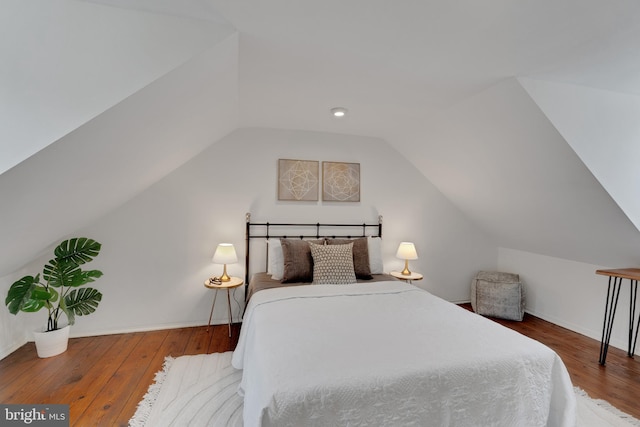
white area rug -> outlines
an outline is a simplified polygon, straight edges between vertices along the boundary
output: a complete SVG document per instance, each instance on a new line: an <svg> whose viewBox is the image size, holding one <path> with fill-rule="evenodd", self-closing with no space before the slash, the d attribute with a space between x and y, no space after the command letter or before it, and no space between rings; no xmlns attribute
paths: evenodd
<svg viewBox="0 0 640 427"><path fill-rule="evenodd" d="M155 379L133 417L128 424L132 427L191 426L242 427L242 399L237 393L237 388L241 378L241 371L234 369L231 365L231 352L204 355L186 356L175 358L166 358L163 370L157 373ZM578 427L621 427L640 426L640 421L619 411L605 401L591 399L581 390L576 388L578 415Z"/></svg>
<svg viewBox="0 0 640 427"><path fill-rule="evenodd" d="M155 380L140 403L134 417L128 422L131 427L191 426L198 427L203 426L230 427L243 425L242 418L243 400L237 393L242 371L234 369L231 365L232 352L165 358L164 369L156 374Z"/></svg>
<svg viewBox="0 0 640 427"><path fill-rule="evenodd" d="M640 421L627 414L620 411L604 400L590 399L584 391L576 387L578 427L621 427L640 426Z"/></svg>

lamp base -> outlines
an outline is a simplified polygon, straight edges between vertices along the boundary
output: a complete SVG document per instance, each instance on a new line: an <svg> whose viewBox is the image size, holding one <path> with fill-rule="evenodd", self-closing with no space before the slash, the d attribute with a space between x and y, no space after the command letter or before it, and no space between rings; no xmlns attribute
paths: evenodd
<svg viewBox="0 0 640 427"><path fill-rule="evenodd" d="M405 264L404 268L401 272L402 275L408 276L412 274L408 267L408 260L405 260Z"/></svg>
<svg viewBox="0 0 640 427"><path fill-rule="evenodd" d="M223 282L227 282L231 280L230 276L228 276L226 266L226 264L224 264L224 267L222 276L220 277L220 281Z"/></svg>

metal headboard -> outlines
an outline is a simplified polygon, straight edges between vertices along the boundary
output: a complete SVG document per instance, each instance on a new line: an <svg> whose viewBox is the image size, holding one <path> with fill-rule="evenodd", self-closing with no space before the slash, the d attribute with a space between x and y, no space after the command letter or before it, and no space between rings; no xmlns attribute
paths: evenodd
<svg viewBox="0 0 640 427"><path fill-rule="evenodd" d="M375 237L382 237L382 215L378 215L378 222L374 224L360 223L346 223L342 224L328 223L282 223L260 222L251 222L251 214L246 212L246 239L245 272L245 296L250 277L249 266L250 268L250 239L290 238L310 239L329 238L351 238L372 236ZM328 229L333 231L348 228L352 230L360 229L359 234L346 234L323 232ZM306 230L301 234L286 234L287 229ZM276 234L271 234L271 228L276 228ZM374 230L367 235L367 230L373 230Z"/></svg>

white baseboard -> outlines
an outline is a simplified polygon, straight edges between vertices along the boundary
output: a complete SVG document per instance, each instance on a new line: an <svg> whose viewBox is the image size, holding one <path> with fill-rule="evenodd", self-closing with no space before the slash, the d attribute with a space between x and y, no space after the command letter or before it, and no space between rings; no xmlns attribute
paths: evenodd
<svg viewBox="0 0 640 427"><path fill-rule="evenodd" d="M525 312L531 315L567 329L593 339L599 342L601 341L602 334L602 330L596 331L586 329L574 324L567 322L562 319L543 313L533 311L525 308ZM628 343L624 340L616 339L612 337L609 344L610 346L624 351L628 351ZM470 299L466 301L454 302L456 304L470 303ZM640 348L636 348L635 354L640 356ZM594 356L599 359L599 353Z"/></svg>
<svg viewBox="0 0 640 427"><path fill-rule="evenodd" d="M525 311L531 315L567 329L593 339L600 342L602 337L602 330L595 331L587 329L547 314L533 311L525 309ZM617 339L612 337L609 343L610 346L628 352L628 341ZM640 349L636 348L635 354L640 355ZM599 359L599 353L594 356Z"/></svg>
<svg viewBox="0 0 640 427"><path fill-rule="evenodd" d="M100 331L94 331L83 333L74 333L73 328L71 329L70 338L77 338L95 336L99 336L142 332L148 332L169 329L176 329L181 328L206 326L206 323L199 321L190 322L170 323L127 328L112 329ZM29 342L33 342L32 338L21 343L17 343L11 346L0 349L0 360L1 360L13 353L25 344ZM226 326L228 323L228 319L212 319L211 326L218 326L222 325ZM238 323L242 319L234 319L234 323Z"/></svg>
<svg viewBox="0 0 640 427"><path fill-rule="evenodd" d="M207 324L201 321L195 321L193 322L187 322L169 323L143 326L128 328L111 329L102 331L93 331L89 333L73 333L73 327L69 338L75 338L93 336L98 336L120 334L143 332L147 332L170 329L176 329L181 328L206 326ZM228 319L212 319L211 326L228 325ZM238 323L242 320L234 319L234 323Z"/></svg>
<svg viewBox="0 0 640 427"><path fill-rule="evenodd" d="M8 356L17 350L28 342L29 341L24 341L23 343L14 344L14 345L9 347L0 349L0 360L1 360Z"/></svg>

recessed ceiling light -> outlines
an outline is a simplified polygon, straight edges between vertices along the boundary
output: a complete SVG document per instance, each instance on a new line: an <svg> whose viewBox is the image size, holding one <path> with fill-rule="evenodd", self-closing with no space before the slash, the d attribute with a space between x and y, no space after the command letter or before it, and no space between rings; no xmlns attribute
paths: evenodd
<svg viewBox="0 0 640 427"><path fill-rule="evenodd" d="M341 118L345 116L347 112L347 109L342 107L335 107L330 109L332 116L337 118Z"/></svg>

